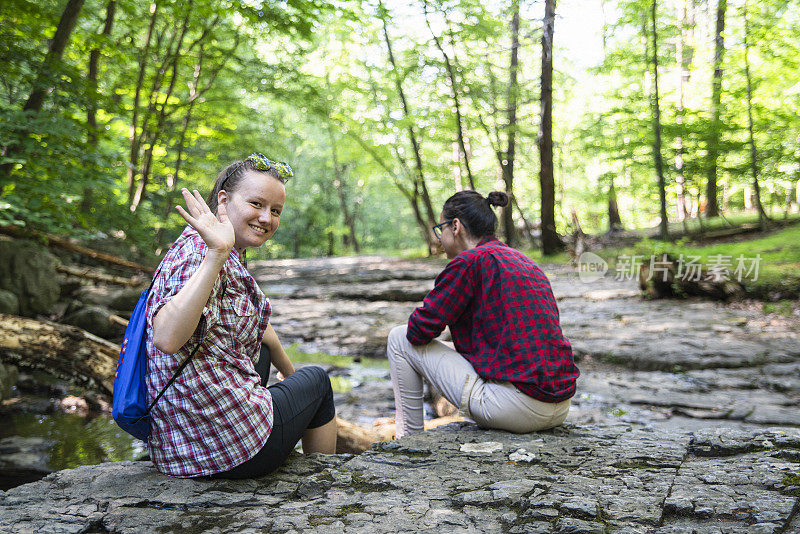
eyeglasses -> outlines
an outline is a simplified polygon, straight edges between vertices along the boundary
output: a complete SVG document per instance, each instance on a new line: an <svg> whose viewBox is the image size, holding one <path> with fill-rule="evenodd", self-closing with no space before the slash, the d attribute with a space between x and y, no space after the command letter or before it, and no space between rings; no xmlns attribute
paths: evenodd
<svg viewBox="0 0 800 534"><path fill-rule="evenodd" d="M441 239L442 234L442 230L445 225L452 223L455 219L451 219L443 222L436 225L432 226L435 236L439 239Z"/></svg>
<svg viewBox="0 0 800 534"><path fill-rule="evenodd" d="M276 171L282 183L288 182L293 176L293 171L290 165L286 163L271 160L260 153L253 153L229 171L220 184L220 189L222 189L227 179L231 176L248 161L254 164L257 169L266 172L272 169Z"/></svg>

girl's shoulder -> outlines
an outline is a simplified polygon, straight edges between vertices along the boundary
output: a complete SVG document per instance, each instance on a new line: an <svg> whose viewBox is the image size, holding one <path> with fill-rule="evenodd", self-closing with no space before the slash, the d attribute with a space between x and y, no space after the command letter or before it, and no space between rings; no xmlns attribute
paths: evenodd
<svg viewBox="0 0 800 534"><path fill-rule="evenodd" d="M201 236L199 234L191 225L187 225L173 244L170 250L190 249L193 251L204 251L207 247Z"/></svg>
<svg viewBox="0 0 800 534"><path fill-rule="evenodd" d="M203 255L207 247L202 239L195 229L188 224L186 227L170 247L162 260L161 265L163 267L167 264L181 261L198 254Z"/></svg>

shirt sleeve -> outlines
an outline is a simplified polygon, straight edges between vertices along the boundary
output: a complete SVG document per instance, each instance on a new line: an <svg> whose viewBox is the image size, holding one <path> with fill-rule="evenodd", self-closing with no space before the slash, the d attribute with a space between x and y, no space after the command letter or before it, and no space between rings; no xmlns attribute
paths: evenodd
<svg viewBox="0 0 800 534"><path fill-rule="evenodd" d="M456 322L469 305L474 292L474 275L469 261L462 257L455 257L436 278L435 285L425 298L421 307L416 308L409 318L407 333L407 339L413 345L423 345L429 343L443 331L445 327Z"/></svg>
<svg viewBox="0 0 800 534"><path fill-rule="evenodd" d="M152 322L157 312L179 292L198 269L204 258L207 248L200 238L194 239L190 237L179 247L166 257L159 268L159 272L152 286L148 302L148 326L152 329ZM219 322L219 300L217 296L221 290L221 279L219 275L215 282L208 300L202 311L202 315L199 324L206 332Z"/></svg>

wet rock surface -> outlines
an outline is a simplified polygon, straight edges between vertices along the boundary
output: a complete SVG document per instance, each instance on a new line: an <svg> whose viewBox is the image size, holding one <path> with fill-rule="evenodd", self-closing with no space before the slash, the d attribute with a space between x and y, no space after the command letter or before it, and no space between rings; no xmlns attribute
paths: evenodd
<svg viewBox="0 0 800 534"><path fill-rule="evenodd" d="M0 363L0 401L2 401L10 396L12 387L15 385L18 378L18 369L14 366Z"/></svg>
<svg viewBox="0 0 800 534"><path fill-rule="evenodd" d="M13 436L0 439L0 491L24 483L36 481L53 471L47 465L48 451L53 441L38 437L27 437Z"/></svg>
<svg viewBox="0 0 800 534"><path fill-rule="evenodd" d="M4 297L4 308L9 308L24 316L32 316L42 313L47 313L56 303L61 292L55 268L56 259L48 250L36 243L24 240L10 240L3 238L0 242L0 289L10 292L15 298Z"/></svg>
<svg viewBox="0 0 800 534"><path fill-rule="evenodd" d="M458 423L396 441L379 443L360 456L293 456L281 470L264 478L242 481L175 479L159 474L149 462L116 462L56 472L37 482L0 493L0 524L6 532L163 532L190 529L195 532L300 532L630 532L653 533L686 532L788 532L797 524L800 430L702 430L691 433L642 428L625 423L580 426L569 425L547 432L521 435L481 430L470 423Z"/></svg>

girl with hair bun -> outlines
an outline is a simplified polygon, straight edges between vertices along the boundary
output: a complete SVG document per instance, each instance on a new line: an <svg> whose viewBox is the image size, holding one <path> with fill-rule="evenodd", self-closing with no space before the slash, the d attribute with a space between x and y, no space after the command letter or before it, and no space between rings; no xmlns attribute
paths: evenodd
<svg viewBox="0 0 800 534"><path fill-rule="evenodd" d="M561 331L557 304L548 279L538 265L523 254L501 242L494 236L497 222L492 206L507 206L509 199L506 193L495 191L484 197L473 190L457 192L444 203L439 223L433 229L450 261L436 279L435 286L410 317L407 325L394 328L389 335L387 350L395 399L397 437L423 430L423 377L433 384L465 416L474 420L479 426L523 433L551 428L562 424L567 416L579 371L575 365L570 342ZM455 350L435 339L449 325Z"/></svg>

